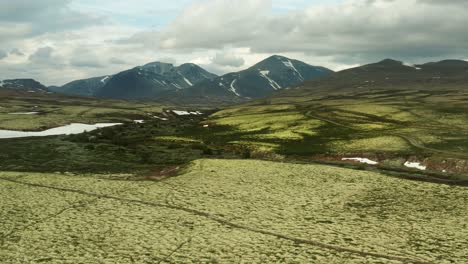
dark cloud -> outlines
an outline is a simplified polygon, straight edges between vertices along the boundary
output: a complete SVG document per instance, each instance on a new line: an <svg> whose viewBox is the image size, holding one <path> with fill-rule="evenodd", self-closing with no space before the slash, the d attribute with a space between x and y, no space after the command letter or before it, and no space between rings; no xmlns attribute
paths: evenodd
<svg viewBox="0 0 468 264"><path fill-rule="evenodd" d="M45 46L47 47L42 47L37 49L34 53L29 56L29 61L35 63L48 63L52 58L52 54L54 50L52 47Z"/></svg>
<svg viewBox="0 0 468 264"><path fill-rule="evenodd" d="M10 51L10 55L22 56L26 55L22 52L17 48L14 48Z"/></svg>
<svg viewBox="0 0 468 264"><path fill-rule="evenodd" d="M245 64L245 60L244 59L233 54L223 53L217 53L213 59L212 60L213 63L222 66L240 67L243 66Z"/></svg>
<svg viewBox="0 0 468 264"><path fill-rule="evenodd" d="M109 59L109 63L117 65L123 65L127 64L127 62L121 59L114 57L113 57Z"/></svg>
<svg viewBox="0 0 468 264"><path fill-rule="evenodd" d="M0 51L0 60L1 60L7 57L8 55L5 51L1 50Z"/></svg>

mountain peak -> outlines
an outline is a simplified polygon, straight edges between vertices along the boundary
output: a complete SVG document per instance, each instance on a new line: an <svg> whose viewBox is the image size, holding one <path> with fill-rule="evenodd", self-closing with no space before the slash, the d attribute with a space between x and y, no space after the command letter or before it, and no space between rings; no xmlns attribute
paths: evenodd
<svg viewBox="0 0 468 264"><path fill-rule="evenodd" d="M396 60L387 58L388 59L385 59L375 64L386 65L403 65L403 62L401 61Z"/></svg>
<svg viewBox="0 0 468 264"><path fill-rule="evenodd" d="M334 72L326 68L313 66L300 61L277 55L273 55L245 70L238 72L229 73L214 79L199 84L183 92L183 96L188 96L207 97L211 96L219 98L219 97L250 98L258 98L268 96L279 90L294 86L307 80L321 77Z"/></svg>
<svg viewBox="0 0 468 264"><path fill-rule="evenodd" d="M142 68L148 70L149 70L158 74L163 74L168 72L174 69L174 65L170 63L158 62L152 62L147 64L146 64L140 68Z"/></svg>

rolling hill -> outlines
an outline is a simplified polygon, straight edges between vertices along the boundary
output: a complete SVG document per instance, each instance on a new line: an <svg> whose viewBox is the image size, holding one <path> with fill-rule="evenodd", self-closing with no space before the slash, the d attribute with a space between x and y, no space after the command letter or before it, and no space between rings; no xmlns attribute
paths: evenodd
<svg viewBox="0 0 468 264"><path fill-rule="evenodd" d="M39 82L33 79L10 79L6 80L0 81L0 88L15 90L25 91L33 93L36 92L48 92L48 88Z"/></svg>
<svg viewBox="0 0 468 264"><path fill-rule="evenodd" d="M445 60L438 62L433 62L417 65L410 65L399 61L388 59L379 62L341 71L323 78L307 81L287 91L283 92L277 96L299 96L311 94L318 94L325 95L373 91L380 90L404 89L411 90L428 90L466 89L468 81L468 62L461 60Z"/></svg>

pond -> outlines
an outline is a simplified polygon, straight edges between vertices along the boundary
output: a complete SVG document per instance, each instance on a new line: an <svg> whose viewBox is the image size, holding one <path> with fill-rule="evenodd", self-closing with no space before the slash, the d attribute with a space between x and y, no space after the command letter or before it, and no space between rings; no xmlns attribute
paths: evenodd
<svg viewBox="0 0 468 264"><path fill-rule="evenodd" d="M14 138L31 137L36 137L58 135L62 135L79 134L84 132L88 132L100 128L109 127L123 124L121 123L105 123L89 124L73 123L68 125L67 125L46 130L37 132L24 131L4 130L0 130L0 139Z"/></svg>

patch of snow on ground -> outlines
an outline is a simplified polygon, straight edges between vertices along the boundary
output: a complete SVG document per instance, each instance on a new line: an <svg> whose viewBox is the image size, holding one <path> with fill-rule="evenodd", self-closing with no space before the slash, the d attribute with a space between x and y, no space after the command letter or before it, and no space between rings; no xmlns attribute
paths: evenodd
<svg viewBox="0 0 468 264"><path fill-rule="evenodd" d="M409 168L415 168L421 170L426 170L427 168L427 167L418 162L411 162L407 161L404 163L404 167L405 166Z"/></svg>
<svg viewBox="0 0 468 264"><path fill-rule="evenodd" d="M263 77L269 81L270 85L273 89L277 90L282 88L279 84L268 76L269 72L270 71L259 71L262 77Z"/></svg>
<svg viewBox="0 0 468 264"><path fill-rule="evenodd" d="M135 122L133 123L140 124L144 123L144 120L132 120Z"/></svg>
<svg viewBox="0 0 468 264"><path fill-rule="evenodd" d="M194 85L187 79L188 78L183 77L185 82L189 85L192 86Z"/></svg>
<svg viewBox="0 0 468 264"><path fill-rule="evenodd" d="M38 112L17 112L15 113L9 113L7 114L14 115L35 115L40 113Z"/></svg>
<svg viewBox="0 0 468 264"><path fill-rule="evenodd" d="M181 89L183 88L178 85L179 84L174 83L173 84L177 89Z"/></svg>
<svg viewBox="0 0 468 264"><path fill-rule="evenodd" d="M378 162L365 158L342 158L343 161L351 160L352 161L358 161L358 162L367 164L374 165L378 164Z"/></svg>
<svg viewBox="0 0 468 264"><path fill-rule="evenodd" d="M288 61L282 61L283 64L291 69L297 73L299 77L303 80L305 80L299 71L298 71L290 60L286 60Z"/></svg>
<svg viewBox="0 0 468 264"><path fill-rule="evenodd" d="M231 83L230 85L230 89L228 89L236 95L236 96L240 96L240 94L239 94L234 86L234 85L237 80L238 79L234 79Z"/></svg>
<svg viewBox="0 0 468 264"><path fill-rule="evenodd" d="M122 123L98 123L93 125L77 123L73 123L68 125L54 128L43 131L37 132L31 132L8 130L0 130L0 138L12 138L33 137L37 137L57 135L63 135L78 134L95 130L99 128L109 127L111 126L122 125Z"/></svg>
<svg viewBox="0 0 468 264"><path fill-rule="evenodd" d="M167 118L160 117L158 116L154 116L152 117L160 120L166 121L169 119Z"/></svg>
<svg viewBox="0 0 468 264"><path fill-rule="evenodd" d="M173 110L171 111L177 115L181 116L186 115L191 115L190 112L177 110Z"/></svg>
<svg viewBox="0 0 468 264"><path fill-rule="evenodd" d="M104 78L100 80L100 82L105 83L106 80L110 78L110 76L108 76L104 77Z"/></svg>

